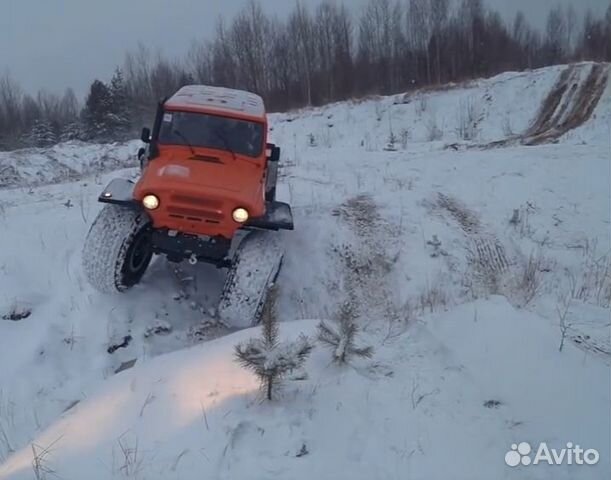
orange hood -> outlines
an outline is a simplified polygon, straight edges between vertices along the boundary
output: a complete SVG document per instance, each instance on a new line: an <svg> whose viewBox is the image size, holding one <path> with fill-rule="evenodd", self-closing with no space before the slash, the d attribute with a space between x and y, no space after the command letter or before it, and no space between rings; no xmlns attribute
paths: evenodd
<svg viewBox="0 0 611 480"><path fill-rule="evenodd" d="M231 215L234 209L239 207L246 208L252 217L262 216L265 212L264 193L264 167L260 159L253 159L215 150L197 148L195 157L188 147L173 147L160 147L160 155L148 164L134 190L134 198L139 201L148 194L154 194L160 198L160 208L150 212L155 228L167 228L184 232L211 236L218 235L231 238L240 225L233 220Z"/></svg>

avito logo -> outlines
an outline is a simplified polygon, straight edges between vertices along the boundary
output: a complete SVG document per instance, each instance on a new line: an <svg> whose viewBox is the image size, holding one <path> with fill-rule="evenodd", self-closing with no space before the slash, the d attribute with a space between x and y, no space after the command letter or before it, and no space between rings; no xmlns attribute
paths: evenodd
<svg viewBox="0 0 611 480"><path fill-rule="evenodd" d="M551 448L544 442L540 443L532 458L533 449L528 442L522 442L518 444L512 444L510 449L505 456L505 463L511 467L537 465L541 463L545 463L549 465L595 465L599 460L600 456L598 451L594 449L584 449L570 442L566 443L566 448L559 449Z"/></svg>

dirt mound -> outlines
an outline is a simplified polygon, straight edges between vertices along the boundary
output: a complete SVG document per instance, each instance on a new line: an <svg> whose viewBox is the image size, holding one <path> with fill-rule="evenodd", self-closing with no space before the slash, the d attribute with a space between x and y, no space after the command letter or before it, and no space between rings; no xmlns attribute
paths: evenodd
<svg viewBox="0 0 611 480"><path fill-rule="evenodd" d="M590 119L602 96L607 86L610 74L610 65L606 63L596 64L585 63L570 65L561 72L556 82L549 92L530 127L522 134L511 135L507 138L475 147L485 149L519 145L536 145L554 142L569 131L581 126Z"/></svg>
<svg viewBox="0 0 611 480"><path fill-rule="evenodd" d="M522 143L526 145L534 145L551 142L559 138L567 132L580 126L590 119L606 87L609 75L609 66L605 64L575 64L568 67L563 71L545 100L535 120L522 139Z"/></svg>

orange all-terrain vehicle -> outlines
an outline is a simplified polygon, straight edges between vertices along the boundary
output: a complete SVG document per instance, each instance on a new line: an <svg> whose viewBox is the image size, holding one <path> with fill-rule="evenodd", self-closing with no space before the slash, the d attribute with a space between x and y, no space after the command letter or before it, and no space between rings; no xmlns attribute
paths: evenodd
<svg viewBox="0 0 611 480"><path fill-rule="evenodd" d="M276 201L276 186L280 148L267 142L267 117L262 97L247 92L216 87L194 85L181 88L177 93L159 104L152 132L147 127L142 130L142 140L148 146L139 150L141 177L136 183L126 179L113 179L98 198L105 205L92 225L86 240L83 255L84 270L91 284L102 292L123 292L140 282L154 254L163 254L171 261L207 262L229 270L217 312L223 322L236 327L250 326L258 320L269 286L276 280L283 254L278 237L269 231L293 230L292 212L288 204ZM246 236L236 234L248 230Z"/></svg>

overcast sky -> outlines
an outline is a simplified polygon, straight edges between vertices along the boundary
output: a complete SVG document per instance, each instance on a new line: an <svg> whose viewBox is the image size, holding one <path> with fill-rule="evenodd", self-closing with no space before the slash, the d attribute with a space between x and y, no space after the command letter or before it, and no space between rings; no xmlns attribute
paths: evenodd
<svg viewBox="0 0 611 480"><path fill-rule="evenodd" d="M0 0L0 74L8 69L14 79L19 82L25 91L32 93L41 88L60 93L68 86L72 86L81 98L92 80L95 76L107 81L115 66L122 63L126 51L141 42L156 50L160 48L166 56L183 56L193 39L210 36L219 15L232 17L248 0ZM521 8L535 25L542 26L549 8L557 3L572 4L580 13L589 7L599 14L603 13L610 0L485 0L487 4L495 7L509 19ZM284 17L293 7L295 2L291 0L259 0L265 10ZM345 4L357 9L366 0L345 0ZM321 0L302 0L305 4L316 5Z"/></svg>

